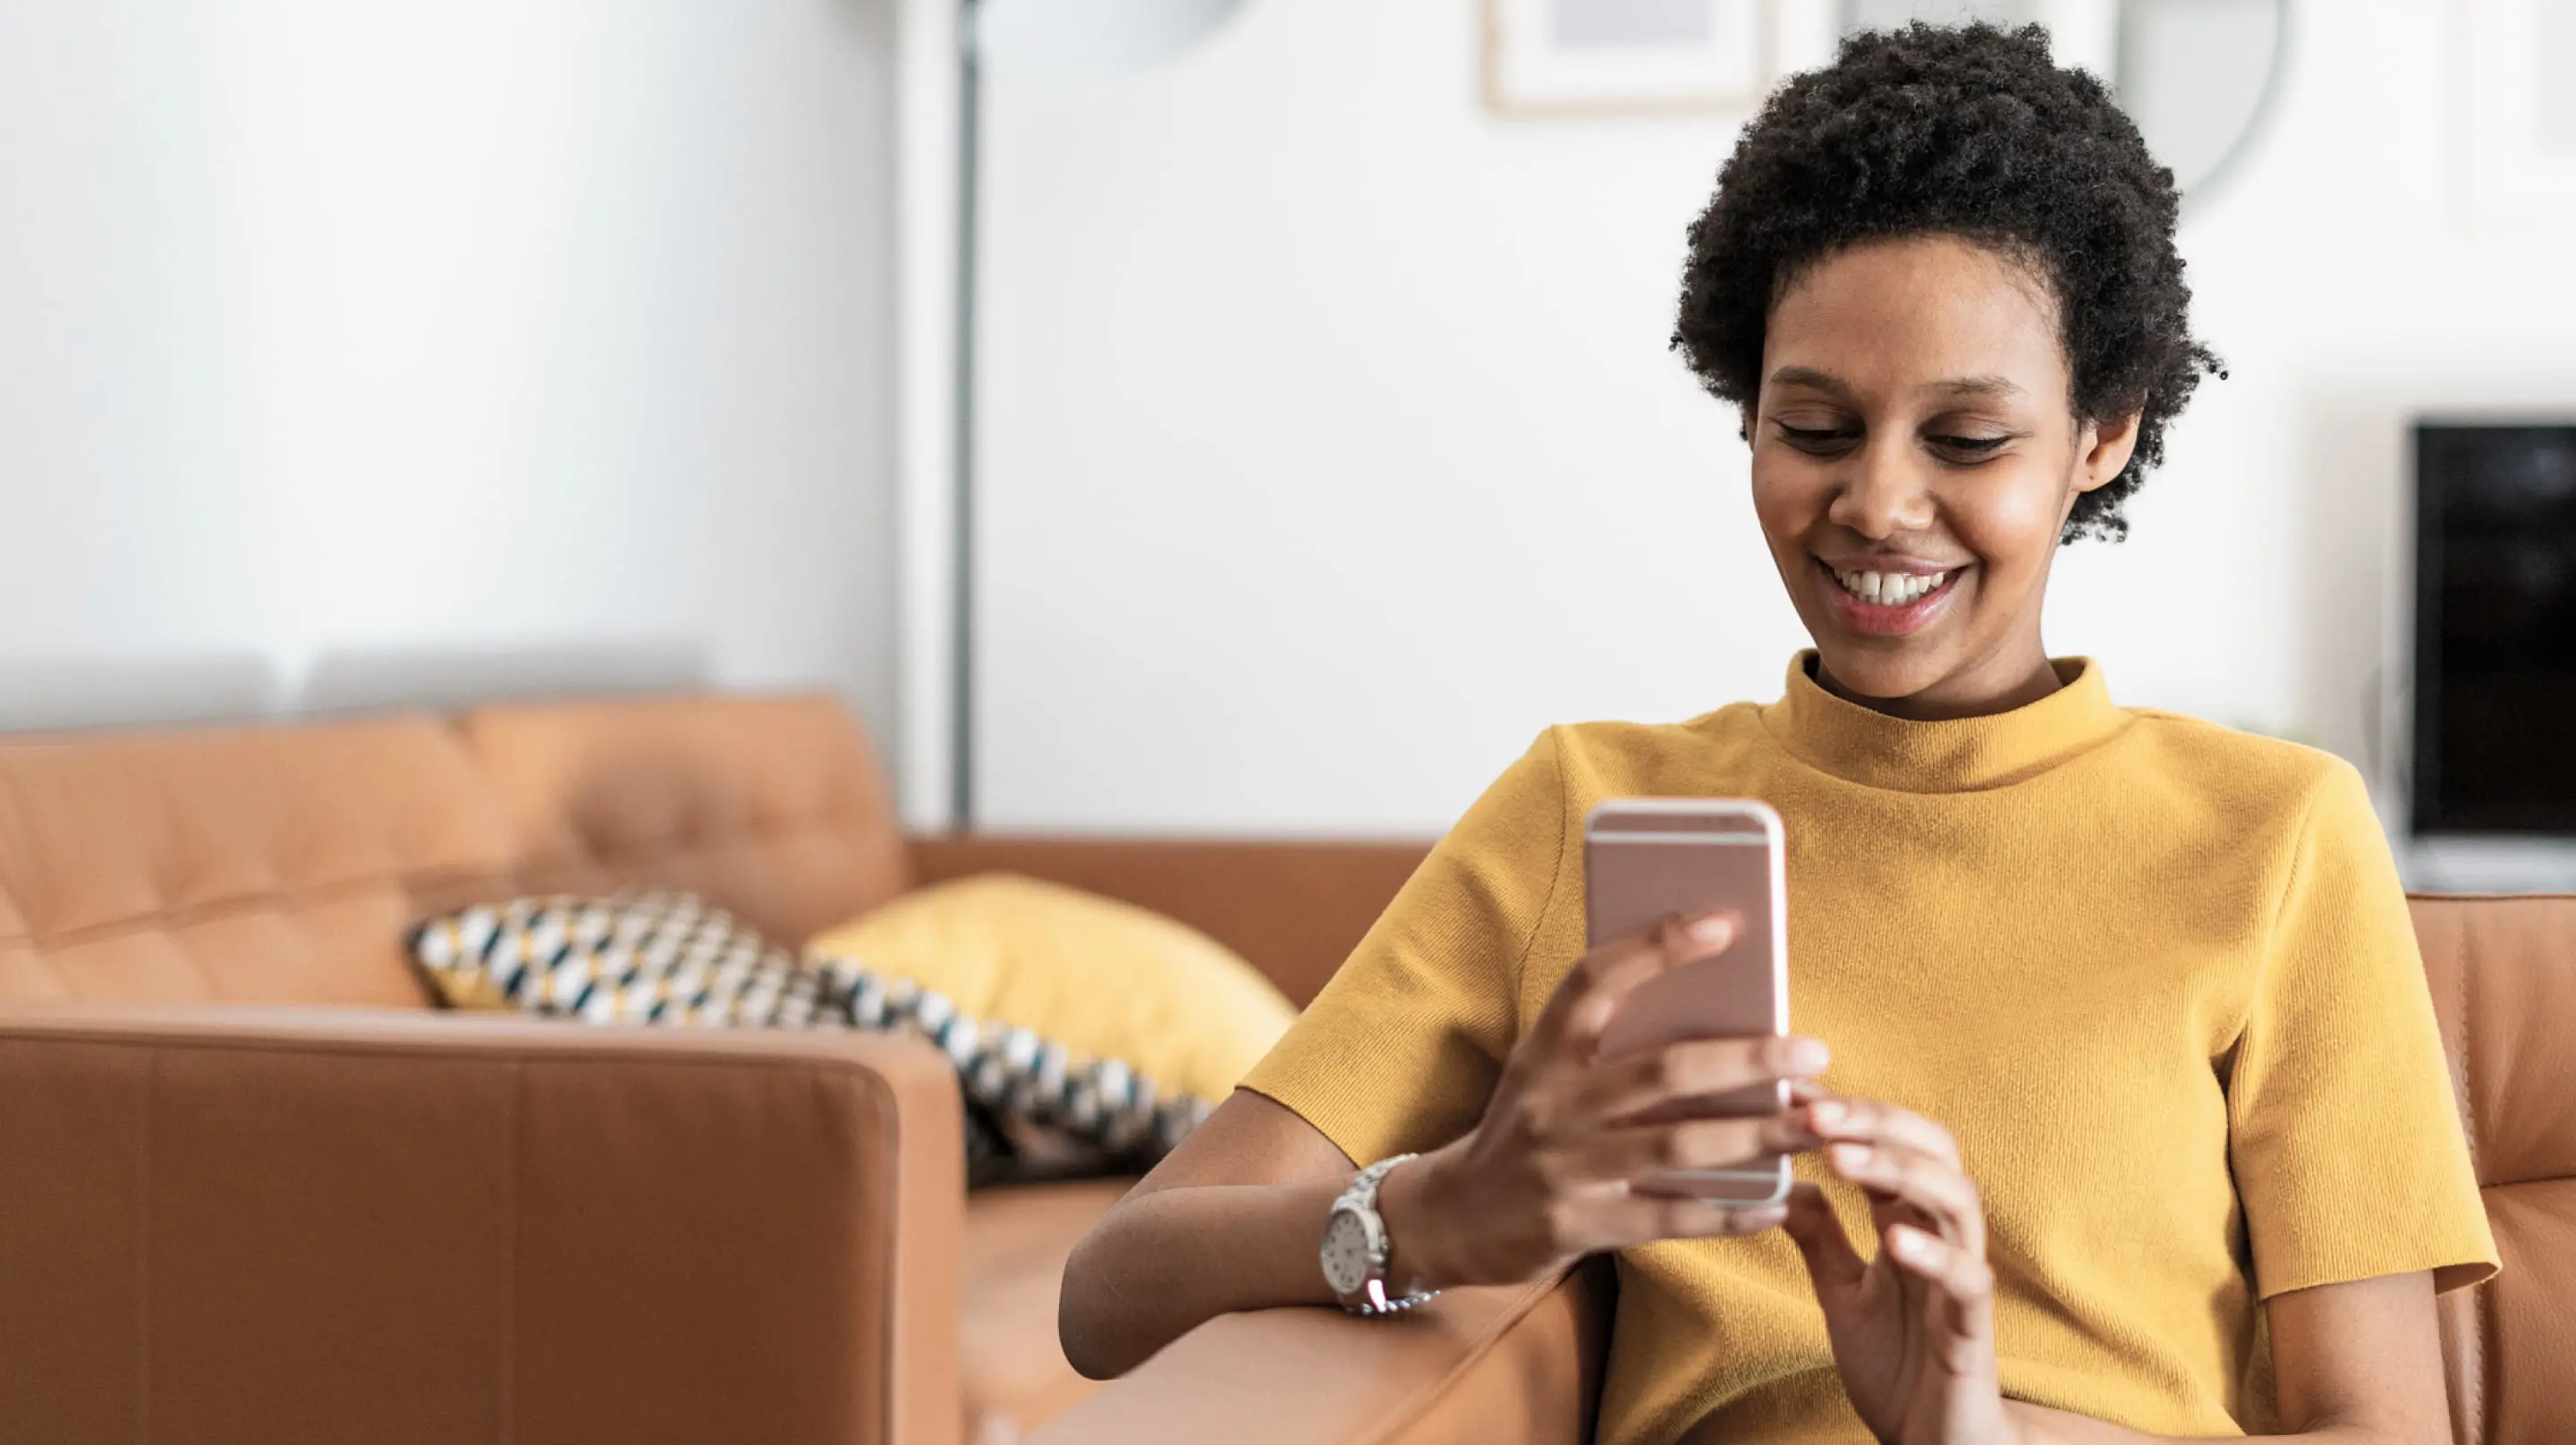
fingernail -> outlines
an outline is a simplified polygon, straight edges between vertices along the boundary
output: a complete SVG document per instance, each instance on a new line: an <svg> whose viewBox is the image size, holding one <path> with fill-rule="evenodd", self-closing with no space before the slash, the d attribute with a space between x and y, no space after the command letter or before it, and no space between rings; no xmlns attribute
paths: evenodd
<svg viewBox="0 0 2576 1445"><path fill-rule="evenodd" d="M1827 1099L1813 1102L1808 1107L1809 1116L1814 1124L1824 1127L1830 1127L1843 1121L1846 1115L1845 1106L1838 1101Z"/></svg>
<svg viewBox="0 0 2576 1445"><path fill-rule="evenodd" d="M1927 1260L1932 1251L1930 1238L1909 1226L1897 1225L1890 1229L1888 1240L1891 1248L1903 1258L1920 1262Z"/></svg>
<svg viewBox="0 0 2576 1445"><path fill-rule="evenodd" d="M1866 1168L1870 1159L1870 1151L1866 1146L1845 1143L1834 1145L1830 1151L1832 1161L1838 1169L1852 1171Z"/></svg>
<svg viewBox="0 0 2576 1445"><path fill-rule="evenodd" d="M1798 1037L1790 1040L1787 1049L1787 1065L1791 1072L1801 1075L1819 1075L1828 1065L1830 1058L1829 1050L1823 1042L1812 1038Z"/></svg>
<svg viewBox="0 0 2576 1445"><path fill-rule="evenodd" d="M1686 937L1693 943L1713 946L1730 940L1736 928L1735 919L1729 913L1704 916L1693 920L1685 928Z"/></svg>

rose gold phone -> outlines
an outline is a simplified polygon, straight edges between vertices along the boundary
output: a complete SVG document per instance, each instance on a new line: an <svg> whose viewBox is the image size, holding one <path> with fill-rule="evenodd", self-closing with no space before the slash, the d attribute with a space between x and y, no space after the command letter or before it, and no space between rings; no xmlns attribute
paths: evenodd
<svg viewBox="0 0 2576 1445"><path fill-rule="evenodd" d="M1749 799L1641 799L1604 800L1587 817L1585 846L1587 928L1590 947L1651 929L1668 918L1726 911L1740 918L1739 936L1723 954L1674 969L1640 987L1626 999L1604 1033L1600 1050L1604 1058L1684 1040L1788 1033L1785 881L1782 823L1770 806ZM1774 1203L1786 1198L1792 1177L1786 1158L1763 1154L1724 1170L1679 1172L1656 1179L1658 1187L1731 1203ZM1776 1081L1693 1102L1685 1117L1734 1117L1777 1113L1790 1103L1787 1083Z"/></svg>

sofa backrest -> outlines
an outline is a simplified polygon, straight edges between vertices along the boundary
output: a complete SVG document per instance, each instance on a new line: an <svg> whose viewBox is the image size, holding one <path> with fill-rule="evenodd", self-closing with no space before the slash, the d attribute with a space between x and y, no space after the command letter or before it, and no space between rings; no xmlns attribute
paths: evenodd
<svg viewBox="0 0 2576 1445"><path fill-rule="evenodd" d="M853 714L829 698L808 697L705 697L489 707L464 714L457 726L469 752L501 800L521 845L521 882L531 891L587 891L644 885L684 889L708 897L779 941L793 943L884 901L910 883L903 839L878 760Z"/></svg>
<svg viewBox="0 0 2576 1445"><path fill-rule="evenodd" d="M400 948L404 926L419 915L506 887L517 849L507 817L453 730L433 718L407 717L319 725L0 740L0 1003L34 998L148 1002L254 1001L371 1005L419 1004L423 996Z"/></svg>
<svg viewBox="0 0 2576 1445"><path fill-rule="evenodd" d="M416 1006L427 1000L401 946L409 924L445 908L532 891L601 891L646 884L695 890L791 943L880 902L909 882L903 843L874 754L853 716L827 697L711 697L491 707L451 720L411 717L221 729L0 739L0 1008L13 1001L241 1002Z"/></svg>
<svg viewBox="0 0 2576 1445"><path fill-rule="evenodd" d="M2555 1445L2566 1440L2576 1416L2576 1329L2576 896L2464 897L2430 896L2413 899L2416 927L2453 1066L2470 1147L2503 1266L2490 1283L2442 1297L2443 1333L2456 1445Z"/></svg>

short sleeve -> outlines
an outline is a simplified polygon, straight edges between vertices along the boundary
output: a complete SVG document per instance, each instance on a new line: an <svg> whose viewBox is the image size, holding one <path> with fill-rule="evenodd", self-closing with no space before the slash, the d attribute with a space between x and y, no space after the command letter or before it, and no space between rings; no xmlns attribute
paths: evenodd
<svg viewBox="0 0 2576 1445"><path fill-rule="evenodd" d="M1520 968L1560 881L1567 829L1560 767L1552 732L1542 737L1492 784L1427 857L1339 971L1242 1085L1296 1111L1358 1163L1440 1146L1474 1126L1517 1037Z"/></svg>
<svg viewBox="0 0 2576 1445"><path fill-rule="evenodd" d="M2433 1270L2438 1290L2454 1289L2492 1276L2498 1260L2475 1180L2408 910L2385 838L2358 773L2338 760L2314 787L2229 1077L2230 1149L2260 1296L2382 1275Z"/></svg>

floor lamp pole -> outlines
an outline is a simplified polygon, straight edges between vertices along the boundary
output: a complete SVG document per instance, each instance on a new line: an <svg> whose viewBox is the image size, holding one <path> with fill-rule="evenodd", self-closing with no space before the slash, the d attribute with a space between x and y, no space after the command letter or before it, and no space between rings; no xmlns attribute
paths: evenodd
<svg viewBox="0 0 2576 1445"><path fill-rule="evenodd" d="M957 173L952 549L950 827L970 832L976 824L974 643L976 634L976 320L983 65L987 56L987 17L999 13L1012 65L1050 58L1076 69L1106 65L1110 72L1141 67L1177 55L1208 35L1242 4L1240 0L967 0L958 0Z"/></svg>
<svg viewBox="0 0 2576 1445"><path fill-rule="evenodd" d="M979 171L981 53L979 0L961 0L958 18L958 96L957 233L953 399L951 713L950 827L957 832L970 832L974 825L974 641L975 321Z"/></svg>

